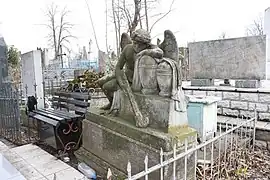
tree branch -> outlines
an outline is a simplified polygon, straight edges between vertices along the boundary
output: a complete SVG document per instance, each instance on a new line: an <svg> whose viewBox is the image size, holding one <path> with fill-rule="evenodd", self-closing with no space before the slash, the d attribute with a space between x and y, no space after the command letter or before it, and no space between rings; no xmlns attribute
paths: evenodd
<svg viewBox="0 0 270 180"><path fill-rule="evenodd" d="M172 7L174 3L175 0L172 0L170 7L167 13L166 13L161 17L154 22L150 29L150 33L151 32L155 24L156 24L165 17L172 11Z"/></svg>
<svg viewBox="0 0 270 180"><path fill-rule="evenodd" d="M96 34L94 25L91 14L90 8L88 4L87 0L85 0L88 10L91 23L94 34L95 39L98 50L100 50L98 43L98 42Z"/></svg>

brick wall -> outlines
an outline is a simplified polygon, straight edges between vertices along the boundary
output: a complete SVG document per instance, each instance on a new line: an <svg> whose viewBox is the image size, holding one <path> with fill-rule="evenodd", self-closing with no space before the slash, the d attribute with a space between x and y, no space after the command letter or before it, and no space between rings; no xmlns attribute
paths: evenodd
<svg viewBox="0 0 270 180"><path fill-rule="evenodd" d="M254 111L256 107L259 117L259 119L264 120L270 120L270 89L269 91L263 90L256 90L238 89L234 89L235 92L229 92L233 90L230 88L228 88L227 92L225 88L220 89L204 88L199 90L195 88L190 87L189 89L185 87L184 90L185 94L191 95L214 96L221 97L222 99L223 100L218 102L218 114L222 115L235 116L254 117Z"/></svg>

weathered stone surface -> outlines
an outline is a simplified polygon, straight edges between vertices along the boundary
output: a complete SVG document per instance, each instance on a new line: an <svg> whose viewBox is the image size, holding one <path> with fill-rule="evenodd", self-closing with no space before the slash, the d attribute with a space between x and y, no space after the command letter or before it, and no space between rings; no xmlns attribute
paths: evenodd
<svg viewBox="0 0 270 180"><path fill-rule="evenodd" d="M191 82L191 86L214 86L214 80L212 79L192 79Z"/></svg>
<svg viewBox="0 0 270 180"><path fill-rule="evenodd" d="M231 101L231 108L234 109L240 109L247 110L248 108L248 102L238 101Z"/></svg>
<svg viewBox="0 0 270 180"><path fill-rule="evenodd" d="M188 44L189 52L190 70L190 74L191 78L205 78L228 79L265 79L266 75L265 69L266 65L266 45L266 36L251 36L249 37L245 37L208 41L196 42Z"/></svg>
<svg viewBox="0 0 270 180"><path fill-rule="evenodd" d="M260 81L256 80L236 80L235 83L235 87L238 88L260 88L261 86L261 85Z"/></svg>
<svg viewBox="0 0 270 180"><path fill-rule="evenodd" d="M208 96L213 96L222 97L222 92L210 91L208 91Z"/></svg>
<svg viewBox="0 0 270 180"><path fill-rule="evenodd" d="M270 94L259 94L259 102L266 103L270 103Z"/></svg>
<svg viewBox="0 0 270 180"><path fill-rule="evenodd" d="M259 95L256 93L240 93L240 97L241 101L245 101L256 102L259 100Z"/></svg>
<svg viewBox="0 0 270 180"><path fill-rule="evenodd" d="M193 93L193 95L198 96L206 96L206 94L207 96L206 91L198 91L194 90Z"/></svg>
<svg viewBox="0 0 270 180"><path fill-rule="evenodd" d="M264 120L270 120L270 113L259 113L259 119Z"/></svg>
<svg viewBox="0 0 270 180"><path fill-rule="evenodd" d="M226 100L239 100L240 98L240 93L228 92L223 92L223 99Z"/></svg>
<svg viewBox="0 0 270 180"><path fill-rule="evenodd" d="M267 104L257 103L253 103L249 102L248 108L250 109L248 110L253 110L254 112L256 106L256 110L261 112L265 112L268 111L268 105Z"/></svg>
<svg viewBox="0 0 270 180"><path fill-rule="evenodd" d="M254 117L254 112L250 111L240 110L240 116L242 116L252 118Z"/></svg>
<svg viewBox="0 0 270 180"><path fill-rule="evenodd" d="M91 101L90 106L93 107L99 107L99 108L103 106L104 106L109 103L108 99L106 98L99 98L95 99L91 99Z"/></svg>
<svg viewBox="0 0 270 180"><path fill-rule="evenodd" d="M177 148L181 153L183 149L182 143L183 139L190 136L195 137L196 131L189 128L185 130L183 127L182 131L177 131L174 133L162 133L159 131L147 128L148 129L137 128L129 123L119 118L100 115L97 109L87 113L86 120L83 121L83 147L79 150L78 157L83 157L81 160L87 163L87 159L95 156L100 160L90 165L95 169L99 166L97 169L102 169L100 166L104 165L103 161L107 163L106 167L112 167L111 170L116 169L126 175L126 166L129 160L131 162L133 174L144 170L144 159L147 154L149 158L149 167L153 166L159 163L160 158L159 151L162 146L164 153L164 159L168 159L172 156L173 144L177 143ZM188 179L193 178L194 172L194 158L192 154L188 159ZM177 161L177 179L181 179L184 170L183 165L184 159ZM172 166L164 168L164 179L172 179ZM157 173L153 173L148 179L158 179L159 175L159 170ZM195 138L189 142L190 146L194 142ZM87 151L91 156L87 158ZM107 169L103 170L107 172ZM118 173L117 171L112 173Z"/></svg>
<svg viewBox="0 0 270 180"><path fill-rule="evenodd" d="M157 67L158 65L155 59L149 56L143 56L139 61L139 75L142 87L142 90L141 90L143 94L158 94L158 90L157 73ZM169 88L166 90L171 92L171 89ZM170 78L169 83L171 86L171 80ZM163 86L167 87L165 85ZM172 77L172 72L171 75ZM165 82L163 83L165 84Z"/></svg>
<svg viewBox="0 0 270 180"><path fill-rule="evenodd" d="M234 110L226 108L223 108L223 113L224 115L235 116L239 116L239 110Z"/></svg>
<svg viewBox="0 0 270 180"><path fill-rule="evenodd" d="M230 100L221 100L223 101L218 101L218 106L221 107L229 108L230 106Z"/></svg>
<svg viewBox="0 0 270 180"><path fill-rule="evenodd" d="M193 91L191 90L184 90L184 93L187 95L193 95Z"/></svg>
<svg viewBox="0 0 270 180"><path fill-rule="evenodd" d="M143 115L149 118L149 127L156 128L163 130L164 132L168 132L169 129L168 129L171 124L170 119L171 121L170 114L170 110L175 104L174 100L168 98L152 95L145 95L138 93L134 93L134 96L140 108ZM119 112L119 117L130 121L134 121L134 114L128 98L122 91L121 94L121 105L125 106L121 108ZM187 117L183 117L179 119L177 119L179 125L184 126L188 124L188 122Z"/></svg>

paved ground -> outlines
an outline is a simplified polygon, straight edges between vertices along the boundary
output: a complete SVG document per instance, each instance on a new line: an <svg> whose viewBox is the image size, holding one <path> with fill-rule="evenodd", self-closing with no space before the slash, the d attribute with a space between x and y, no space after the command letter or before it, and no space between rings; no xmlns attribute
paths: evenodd
<svg viewBox="0 0 270 180"><path fill-rule="evenodd" d="M22 146L16 147L9 147L0 141L0 152L27 180L84 180L84 176L78 171L60 160L57 159L53 156L35 145L30 144ZM54 179L54 175L56 178ZM14 177L15 179L18 180Z"/></svg>

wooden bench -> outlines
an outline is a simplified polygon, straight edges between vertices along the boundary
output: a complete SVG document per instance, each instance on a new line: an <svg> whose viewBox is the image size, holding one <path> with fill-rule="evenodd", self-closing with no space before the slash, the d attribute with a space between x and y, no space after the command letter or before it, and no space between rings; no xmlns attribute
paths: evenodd
<svg viewBox="0 0 270 180"><path fill-rule="evenodd" d="M39 136L40 141L45 143L55 148L58 152L58 154L65 154L77 150L80 146L82 142L82 121L85 117L87 109L90 105L89 100L91 99L91 95L94 91L94 89L91 89L86 92L71 92L61 91L55 92L53 98L52 102L54 109L38 109L28 113L29 117L37 120Z"/></svg>

